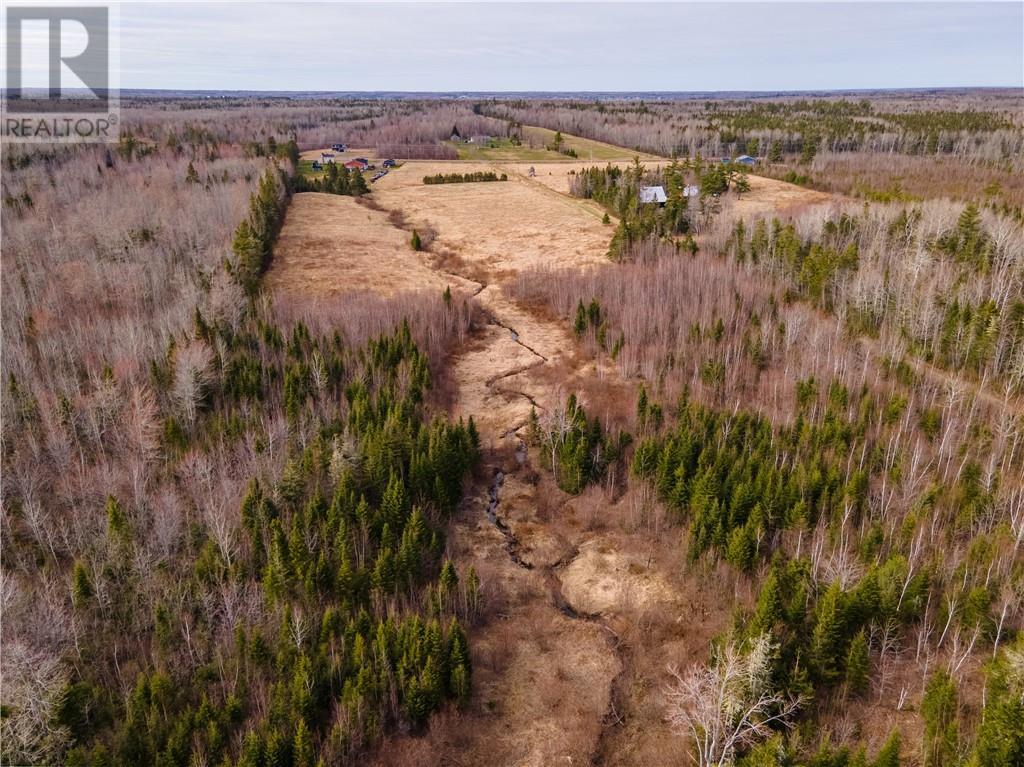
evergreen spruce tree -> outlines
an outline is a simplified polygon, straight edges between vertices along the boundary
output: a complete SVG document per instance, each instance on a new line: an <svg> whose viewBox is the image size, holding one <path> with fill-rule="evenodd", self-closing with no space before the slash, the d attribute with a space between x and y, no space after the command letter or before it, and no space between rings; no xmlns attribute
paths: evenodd
<svg viewBox="0 0 1024 767"><path fill-rule="evenodd" d="M637 400L636 413L637 425L642 431L646 424L648 412L648 399L645 387L641 383L639 390Z"/></svg>
<svg viewBox="0 0 1024 767"><path fill-rule="evenodd" d="M349 182L350 194L357 197L361 196L369 192L369 188L363 175L360 171L356 170L351 173Z"/></svg>
<svg viewBox="0 0 1024 767"><path fill-rule="evenodd" d="M439 591L445 599L450 599L455 593L456 588L458 584L458 578L455 569L450 560L445 560L440 573L439 582Z"/></svg>
<svg viewBox="0 0 1024 767"><path fill-rule="evenodd" d="M921 711L924 722L924 767L950 767L958 763L958 752L959 740L957 715L958 711L957 689L954 681L945 670L939 670L932 675L927 684L921 706Z"/></svg>
<svg viewBox="0 0 1024 767"><path fill-rule="evenodd" d="M587 327L587 312L582 300L580 300L577 307L573 328L575 333L578 337L583 335Z"/></svg>
<svg viewBox="0 0 1024 767"><path fill-rule="evenodd" d="M852 695L860 695L867 691L869 682L870 664L867 639L864 631L860 630L852 639L847 653L845 665L845 677L848 693Z"/></svg>
<svg viewBox="0 0 1024 767"><path fill-rule="evenodd" d="M755 635L773 630L776 623L783 619L781 585L777 567L773 564L761 587L751 624L751 634Z"/></svg>
<svg viewBox="0 0 1024 767"><path fill-rule="evenodd" d="M108 496L105 509L108 525L108 536L111 543L123 549L131 543L131 533L127 517L122 506L114 496Z"/></svg>
<svg viewBox="0 0 1024 767"><path fill-rule="evenodd" d="M889 737L877 755L872 763L872 767L900 767L900 738L898 730L894 730Z"/></svg>
<svg viewBox="0 0 1024 767"><path fill-rule="evenodd" d="M817 604L815 625L811 636L809 651L812 668L819 681L830 685L838 676L841 659L838 655L843 636L842 591L838 581L834 581Z"/></svg>
<svg viewBox="0 0 1024 767"><path fill-rule="evenodd" d="M71 589L73 605L77 608L83 608L93 595L93 588L84 563L80 559L74 563L72 578L72 584Z"/></svg>
<svg viewBox="0 0 1024 767"><path fill-rule="evenodd" d="M293 763L294 767L314 767L314 761L315 757L313 749L312 736L308 727L304 719L299 719L296 730L293 747Z"/></svg>

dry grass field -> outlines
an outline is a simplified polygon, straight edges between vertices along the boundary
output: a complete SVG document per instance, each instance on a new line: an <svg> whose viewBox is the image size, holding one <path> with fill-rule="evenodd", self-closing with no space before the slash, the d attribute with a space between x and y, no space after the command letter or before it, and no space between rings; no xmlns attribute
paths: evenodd
<svg viewBox="0 0 1024 767"><path fill-rule="evenodd" d="M423 176L441 173L465 173L483 170L505 171L500 168L481 164L409 162L375 184L374 198L384 208L400 210L412 226L429 227L436 231L438 246L457 252L471 267L485 270L491 281L510 277L522 269L556 264L567 267L581 267L606 264L605 255L611 232L596 216L582 215L580 202L563 195L548 195L545 188L529 179L511 174L508 181L433 185L422 185Z"/></svg>
<svg viewBox="0 0 1024 767"><path fill-rule="evenodd" d="M748 178L750 185L750 192L743 194L738 200L734 200L732 209L737 215L748 218L772 213L783 215L799 208L829 203L837 199L837 196L770 178L751 174Z"/></svg>
<svg viewBox="0 0 1024 767"><path fill-rule="evenodd" d="M460 143L454 144L460 160L495 162L539 162L547 164L576 162L577 159L590 163L629 160L638 155L642 160L658 160L657 156L594 140L563 133L562 149L576 152L577 158L561 153L551 148L556 138L556 131L536 126L524 126L522 130L522 144L514 145L506 139L497 139L494 146Z"/></svg>
<svg viewBox="0 0 1024 767"><path fill-rule="evenodd" d="M392 225L384 213L361 204L351 197L317 193L302 193L294 196L278 241L272 266L267 276L268 286L274 291L319 296L366 290L388 295L414 290L429 289L444 290L447 285L457 288L464 287L463 281L440 273L429 266L425 255L412 250L408 233Z"/></svg>

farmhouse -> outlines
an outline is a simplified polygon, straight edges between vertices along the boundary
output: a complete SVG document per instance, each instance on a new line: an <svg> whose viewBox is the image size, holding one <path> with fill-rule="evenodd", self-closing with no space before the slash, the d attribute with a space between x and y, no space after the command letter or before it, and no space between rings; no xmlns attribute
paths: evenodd
<svg viewBox="0 0 1024 767"><path fill-rule="evenodd" d="M639 189L639 201L644 204L651 203L657 203L662 205L667 202L667 196L663 186L646 186Z"/></svg>

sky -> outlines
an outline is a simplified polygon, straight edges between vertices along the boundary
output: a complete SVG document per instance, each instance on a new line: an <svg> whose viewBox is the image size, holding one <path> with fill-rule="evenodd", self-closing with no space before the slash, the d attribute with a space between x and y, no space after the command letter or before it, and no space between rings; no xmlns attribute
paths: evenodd
<svg viewBox="0 0 1024 767"><path fill-rule="evenodd" d="M639 91L794 90L954 86L1024 86L1024 2L873 3L581 3L256 3L154 2L120 4L120 82L121 88L370 91Z"/></svg>

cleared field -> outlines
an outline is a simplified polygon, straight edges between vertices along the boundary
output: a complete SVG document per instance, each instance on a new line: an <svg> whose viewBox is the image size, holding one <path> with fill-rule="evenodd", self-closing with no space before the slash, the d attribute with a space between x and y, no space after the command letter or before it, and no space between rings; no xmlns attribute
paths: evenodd
<svg viewBox="0 0 1024 767"><path fill-rule="evenodd" d="M732 209L743 216L759 215L765 213L784 214L787 210L806 205L817 205L839 199L835 195L761 176L750 174L748 178L751 189L737 200L730 195ZM547 164L513 163L499 165L502 172L527 178L531 167L535 169L535 176L531 180L563 195L568 195L570 191L570 180L574 174L598 164L602 166L609 164L624 167L632 163L631 159L627 161L554 163ZM668 163L664 160L645 160L641 157L641 164L648 168L658 168Z"/></svg>
<svg viewBox="0 0 1024 767"><path fill-rule="evenodd" d="M453 162L410 163L376 183L374 197L383 207L400 211L413 226L429 227L437 232L437 245L455 252L475 270L483 269L492 281L511 277L520 270L556 263L567 268L607 264L605 256L611 232L595 215L586 215L578 200L551 193L525 178L512 176L505 182L451 184L424 186L422 180L423 175L489 169L487 165L471 166Z"/></svg>
<svg viewBox="0 0 1024 767"><path fill-rule="evenodd" d="M275 249L275 254L267 279L270 290L322 296L362 290L390 295L405 291L425 289L466 288L465 281L444 275L430 267L425 255L411 250L408 233L392 225L385 213L360 204L350 197L316 193L302 193L294 196Z"/></svg>
<svg viewBox="0 0 1024 767"><path fill-rule="evenodd" d="M461 160L492 162L522 162L573 163L578 159L547 148L553 144L557 132L548 129L534 126L524 126L522 133L522 144L518 146L512 145L508 139L496 139L496 146L457 143L453 144ZM616 160L630 160L637 155L643 160L660 159L653 155L635 151L594 140L563 133L562 147L575 151L580 161L601 162Z"/></svg>
<svg viewBox="0 0 1024 767"><path fill-rule="evenodd" d="M568 158L556 152L546 149L542 143L536 142L532 147L528 142L521 145L514 145L507 139L495 140L495 146L486 145L468 144L456 142L451 143L458 155L459 161L484 162L507 162L526 161L555 163Z"/></svg>
<svg viewBox="0 0 1024 767"><path fill-rule="evenodd" d="M569 134L563 133L563 146L567 149L575 150L579 160L594 161L619 160L631 160L635 157L639 157L642 161L663 159L655 155ZM554 141L556 133L552 130L534 126L524 126L524 136L547 145ZM572 159L562 155L557 155L565 159Z"/></svg>
<svg viewBox="0 0 1024 767"><path fill-rule="evenodd" d="M502 166L504 172L513 173L528 179L529 168L534 167L535 175L531 180L563 195L568 195L570 191L570 180L573 175L585 169L597 165L604 167L609 164L620 167L625 167L633 162L632 158L625 159L594 161L576 161L554 164L534 165L530 163L515 163ZM641 161L644 166L650 168L660 167L665 161Z"/></svg>
<svg viewBox="0 0 1024 767"><path fill-rule="evenodd" d="M430 175L455 173L464 174L479 172L499 172L498 167L492 163L482 162L473 163L458 161L409 160L389 172L389 174L374 184L374 199L380 199L379 190L388 190L409 187L424 187L423 178ZM432 185L431 189L444 186L477 186L503 182L469 182L468 184L448 185Z"/></svg>
<svg viewBox="0 0 1024 767"><path fill-rule="evenodd" d="M748 178L751 189L737 200L733 201L733 212L745 217L754 216L770 213L784 214L796 208L828 203L840 199L835 195L815 190L761 176L750 174Z"/></svg>

